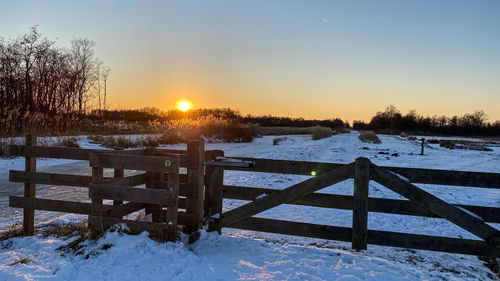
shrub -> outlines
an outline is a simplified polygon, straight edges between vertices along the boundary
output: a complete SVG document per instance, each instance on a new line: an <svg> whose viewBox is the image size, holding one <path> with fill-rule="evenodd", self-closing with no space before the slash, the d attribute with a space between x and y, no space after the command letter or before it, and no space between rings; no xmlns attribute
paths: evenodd
<svg viewBox="0 0 500 281"><path fill-rule="evenodd" d="M143 138L141 142L143 146L150 147L156 147L158 146L160 141L159 142L159 137L156 137L148 136L144 138Z"/></svg>
<svg viewBox="0 0 500 281"><path fill-rule="evenodd" d="M140 141L136 140L132 140L131 138L122 136L117 137L111 136L103 136L96 135L92 136L88 136L87 138L108 148L134 148L138 146Z"/></svg>
<svg viewBox="0 0 500 281"><path fill-rule="evenodd" d="M79 138L75 137L62 137L64 138L59 138L60 140L57 146L61 146L75 148L80 148L79 144L78 143Z"/></svg>
<svg viewBox="0 0 500 281"><path fill-rule="evenodd" d="M361 131L360 135L358 137L362 142L369 143L374 143L376 144L381 143L381 142L377 135L372 131Z"/></svg>
<svg viewBox="0 0 500 281"><path fill-rule="evenodd" d="M274 138L273 141L273 145L278 145L280 142L285 140L287 138L285 137L277 137L279 138Z"/></svg>
<svg viewBox="0 0 500 281"><path fill-rule="evenodd" d="M324 138L331 137L333 134L332 130L330 128L318 126L314 126L311 131L313 140L318 140Z"/></svg>
<svg viewBox="0 0 500 281"><path fill-rule="evenodd" d="M350 129L345 127L339 127L341 128L336 128L335 131L335 133L340 134L350 133Z"/></svg>
<svg viewBox="0 0 500 281"><path fill-rule="evenodd" d="M177 143L186 141L192 139L199 139L203 137L208 138L213 138L221 140L225 142L251 142L256 135L257 137L257 130L255 125L251 124L239 123L232 120L227 120L220 117L210 115L198 118L197 120L187 120L187 119L171 121L169 123L169 129L165 132L161 138L162 143Z"/></svg>
<svg viewBox="0 0 500 281"><path fill-rule="evenodd" d="M449 149L454 149L455 147L455 143L451 141L447 140L441 140L440 143L440 147L443 147Z"/></svg>

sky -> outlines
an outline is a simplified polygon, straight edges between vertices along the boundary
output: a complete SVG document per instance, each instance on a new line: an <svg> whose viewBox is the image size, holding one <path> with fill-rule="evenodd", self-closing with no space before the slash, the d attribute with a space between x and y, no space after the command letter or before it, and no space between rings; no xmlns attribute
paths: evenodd
<svg viewBox="0 0 500 281"><path fill-rule="evenodd" d="M190 100L195 108L230 107L244 114L265 114L327 119L337 117L346 120L366 120L389 105L394 105L404 113L414 108L420 115L459 115L481 109L487 113L490 121L500 119L500 1L423 0L419 1L389 0L313 1L134 1L128 0L52 1L0 0L0 38L9 39L28 32L30 26L37 25L42 33L62 46L68 46L71 39L86 37L96 42L95 52L112 70L108 86L111 106L122 109L154 106L164 110L173 109L180 98Z"/></svg>

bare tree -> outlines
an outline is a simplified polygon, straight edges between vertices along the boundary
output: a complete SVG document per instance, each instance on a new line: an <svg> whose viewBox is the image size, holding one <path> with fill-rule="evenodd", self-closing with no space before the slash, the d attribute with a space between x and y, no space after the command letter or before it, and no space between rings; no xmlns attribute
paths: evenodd
<svg viewBox="0 0 500 281"><path fill-rule="evenodd" d="M102 79L105 88L110 71L108 66L102 71L103 62L97 59L94 52L95 43L88 39L76 39L72 41L70 48L61 48L55 47L55 42L43 37L35 25L30 32L15 39L5 40L0 38L0 118L10 110L17 110L21 116L26 113L39 112L49 116L72 114L85 115L95 97L96 92L99 99L99 109L102 109L102 92L103 88Z"/></svg>
<svg viewBox="0 0 500 281"><path fill-rule="evenodd" d="M110 73L111 75L111 70L109 66L105 66L102 71L102 77L104 84L104 100L103 109L106 110L107 110L106 97L107 99L107 84Z"/></svg>

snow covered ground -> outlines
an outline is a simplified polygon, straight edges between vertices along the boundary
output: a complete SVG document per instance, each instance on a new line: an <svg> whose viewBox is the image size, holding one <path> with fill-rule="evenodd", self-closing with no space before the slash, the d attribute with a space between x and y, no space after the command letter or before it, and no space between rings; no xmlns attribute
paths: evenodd
<svg viewBox="0 0 500 281"><path fill-rule="evenodd" d="M204 233L199 241L191 245L184 242L160 244L148 239L146 235L130 236L110 233L96 242L89 241L81 254L60 252L57 248L77 238L43 237L39 236L9 239L0 245L0 280L38 280L43 279L66 280L235 280L495 280L499 279L477 257L373 246L369 245L367 251L360 252L352 251L349 243L304 238L224 228L222 236ZM500 172L500 147L491 147L494 151L450 150L434 145L427 146L425 155L421 157L419 141L411 141L395 136L381 135L382 144L370 144L359 142L357 131L314 141L308 136L289 136L277 146L273 145L274 136L261 137L249 144L207 144L207 149L223 149L226 156L242 156L279 159L348 163L361 156L368 158L377 165L399 166L491 172ZM473 235L444 220L418 217L370 213L368 227L374 229L476 239ZM299 206L283 205L257 215L262 217L341 226L351 226L352 218L350 211ZM446 186L418 185L448 202L486 206L500 206L500 190ZM224 180L225 184L283 189L308 177L302 176L226 171ZM55 172L69 166L79 174L89 173L88 163L48 159L38 161L38 167ZM83 220L83 216L66 215L62 216L48 212L37 212L36 222L44 224L50 222L63 223L73 220ZM0 159L0 180L2 184L8 180L8 169L23 169L23 159ZM370 197L402 198L380 185L370 182ZM338 194L352 194L352 180L323 189L319 192ZM20 213L5 212L0 227L5 228L9 224L20 219ZM38 189L55 197L66 198L78 195L76 191L71 194L52 192L55 188ZM224 209L229 210L245 202L236 200L224 200ZM79 141L82 147L99 147L83 139ZM0 208L7 208L1 203L6 195L0 192ZM186 148L183 144L168 148ZM25 257L26 263L16 263ZM499 230L500 224L491 224Z"/></svg>

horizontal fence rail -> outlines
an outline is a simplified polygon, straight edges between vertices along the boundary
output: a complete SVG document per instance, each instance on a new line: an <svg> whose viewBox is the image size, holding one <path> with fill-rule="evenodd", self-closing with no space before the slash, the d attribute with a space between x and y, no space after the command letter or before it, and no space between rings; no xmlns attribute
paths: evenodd
<svg viewBox="0 0 500 281"><path fill-rule="evenodd" d="M429 169L400 167L382 166L380 167L398 174L406 178L413 183L443 185L475 187L490 188L496 188L500 189L500 174L496 173L461 171L456 171L433 169ZM304 175L310 175L314 171L317 175L342 166L346 164L300 161L267 159L242 157L226 157L230 159L245 161L254 163L249 167L241 167L230 165L226 167L222 166L225 170L233 170L287 174Z"/></svg>
<svg viewBox="0 0 500 281"><path fill-rule="evenodd" d="M370 212L404 215L432 217L440 217L423 208L409 200L390 199L382 198L374 198L370 197L368 200L368 207ZM286 204L337 209L352 210L353 196L321 193L313 193L302 197ZM280 192L280 189L263 188L239 186L224 185L222 191L222 198L252 201L264 194L271 194ZM474 213L479 216L484 220L488 222L500 223L500 208L496 207L486 207L469 205L455 204L455 206L463 208Z"/></svg>
<svg viewBox="0 0 500 281"><path fill-rule="evenodd" d="M500 257L500 251L483 241L477 240L464 239L413 234L384 231L374 230L368 230L367 240L368 244L386 246L445 252L463 254ZM230 227L240 229L306 237L347 242L352 242L352 228L304 223L262 218L251 217L237 223Z"/></svg>

